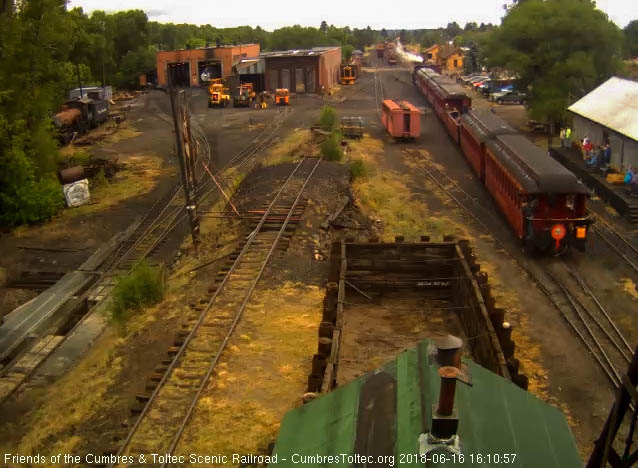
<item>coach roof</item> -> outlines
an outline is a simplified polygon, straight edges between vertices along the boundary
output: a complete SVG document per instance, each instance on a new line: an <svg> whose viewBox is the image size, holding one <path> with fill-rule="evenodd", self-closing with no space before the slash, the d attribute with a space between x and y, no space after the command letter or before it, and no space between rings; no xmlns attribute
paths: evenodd
<svg viewBox="0 0 638 468"><path fill-rule="evenodd" d="M501 134L487 141L487 145L495 156L521 184L528 193L579 194L590 194L589 189L580 182L574 174L556 161L544 151L520 134Z"/></svg>

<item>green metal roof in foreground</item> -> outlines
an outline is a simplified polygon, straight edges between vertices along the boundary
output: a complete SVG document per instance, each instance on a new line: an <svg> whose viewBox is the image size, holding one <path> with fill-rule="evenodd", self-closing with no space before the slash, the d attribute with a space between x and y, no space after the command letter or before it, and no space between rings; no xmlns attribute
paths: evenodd
<svg viewBox="0 0 638 468"><path fill-rule="evenodd" d="M285 415L273 453L277 458L276 466L322 466L339 467L372 465L381 466L425 466L420 451L419 437L431 427L432 409L438 402L440 383L437 365L427 340L416 348L400 354L396 360L300 407L290 411ZM569 468L582 466L574 439L562 413L509 381L470 361L464 361L469 370L472 387L457 381L455 403L458 414L458 434L462 458L448 450L439 448L427 454L427 466L508 466L538 468L554 467ZM443 453L447 462L441 463ZM332 455L333 459L319 458ZM363 461L362 456L373 457Z"/></svg>

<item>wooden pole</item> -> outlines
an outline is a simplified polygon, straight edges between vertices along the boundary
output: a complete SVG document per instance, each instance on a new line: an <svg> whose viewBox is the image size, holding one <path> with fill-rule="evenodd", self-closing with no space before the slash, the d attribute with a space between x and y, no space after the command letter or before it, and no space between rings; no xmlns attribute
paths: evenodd
<svg viewBox="0 0 638 468"><path fill-rule="evenodd" d="M180 168L180 173L184 192L192 239L195 250L200 242L199 235L199 221L197 217L196 205L191 193L191 184L189 183L188 170L185 159L183 124L181 108L178 102L178 94L184 93L181 91L178 92L175 88L171 87L170 94L171 107L173 116L177 151L177 157Z"/></svg>

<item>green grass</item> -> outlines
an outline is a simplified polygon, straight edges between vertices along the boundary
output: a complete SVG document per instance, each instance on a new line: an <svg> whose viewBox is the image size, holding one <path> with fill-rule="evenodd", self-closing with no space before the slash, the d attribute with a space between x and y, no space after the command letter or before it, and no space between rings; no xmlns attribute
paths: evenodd
<svg viewBox="0 0 638 468"><path fill-rule="evenodd" d="M119 278L112 294L113 298L111 309L113 318L117 320L122 320L127 318L131 312L138 311L144 307L152 305L162 300L164 293L164 278L163 269L159 267L153 267L142 261L133 268L130 273Z"/></svg>
<svg viewBox="0 0 638 468"><path fill-rule="evenodd" d="M320 126L322 130L329 131L333 131L337 124L337 117L336 110L332 107L328 106L324 106L321 110L320 119Z"/></svg>
<svg viewBox="0 0 638 468"><path fill-rule="evenodd" d="M327 161L340 161L343 157L343 151L341 147L341 135L337 132L335 132L321 143L321 153Z"/></svg>
<svg viewBox="0 0 638 468"><path fill-rule="evenodd" d="M367 176L369 172L367 167L363 160L359 159L354 159L350 164L350 170L351 180L355 180L359 178L362 178Z"/></svg>

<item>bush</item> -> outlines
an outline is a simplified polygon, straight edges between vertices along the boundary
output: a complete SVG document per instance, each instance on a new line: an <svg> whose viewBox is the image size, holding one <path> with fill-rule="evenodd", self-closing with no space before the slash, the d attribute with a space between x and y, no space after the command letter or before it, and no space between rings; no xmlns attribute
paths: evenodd
<svg viewBox="0 0 638 468"><path fill-rule="evenodd" d="M343 156L343 152L340 145L341 141L340 134L335 132L334 134L324 140L321 145L321 153L326 160L333 161L340 161Z"/></svg>
<svg viewBox="0 0 638 468"><path fill-rule="evenodd" d="M363 160L360 159L356 159L351 162L350 167L350 172L352 181L358 178L366 177L368 173L368 169Z"/></svg>
<svg viewBox="0 0 638 468"><path fill-rule="evenodd" d="M336 112L334 108L329 106L325 106L321 109L320 120L320 126L322 130L329 131L333 131L337 124L337 117Z"/></svg>
<svg viewBox="0 0 638 468"><path fill-rule="evenodd" d="M100 169L97 173L92 179L92 182L95 187L104 186L108 185L109 183L108 179L105 176L104 169Z"/></svg>
<svg viewBox="0 0 638 468"><path fill-rule="evenodd" d="M164 280L162 268L150 266L144 261L134 267L128 275L119 278L113 291L112 314L115 319L124 319L128 311L138 311L145 307L159 302L164 297Z"/></svg>
<svg viewBox="0 0 638 468"><path fill-rule="evenodd" d="M80 165L83 166L89 165L91 158L90 154L83 150L79 150L74 152L68 161L69 167Z"/></svg>

